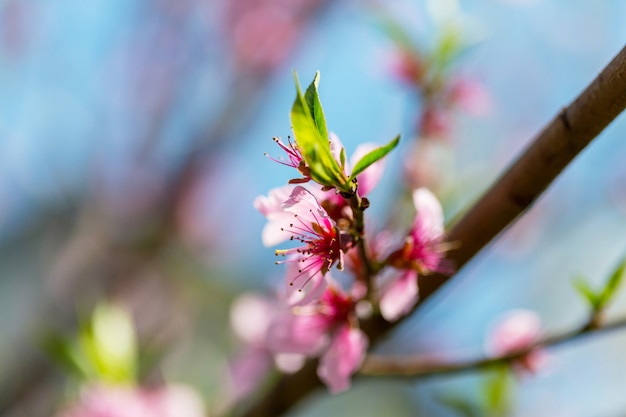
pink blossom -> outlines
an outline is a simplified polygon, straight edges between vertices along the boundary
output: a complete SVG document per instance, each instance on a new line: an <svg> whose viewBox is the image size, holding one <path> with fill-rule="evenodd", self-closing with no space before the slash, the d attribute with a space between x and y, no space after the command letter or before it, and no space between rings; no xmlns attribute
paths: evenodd
<svg viewBox="0 0 626 417"><path fill-rule="evenodd" d="M544 351L540 349L531 347L538 341L541 331L541 319L534 311L520 309L508 311L501 316L490 326L485 343L485 350L490 356L497 357L510 355L523 352L530 349L531 350L515 361L515 365L524 370L535 372L546 363L546 357Z"/></svg>
<svg viewBox="0 0 626 417"><path fill-rule="evenodd" d="M425 188L420 188L413 193L413 199L417 213L412 226L401 248L390 254L387 259L389 265L401 271L392 270L381 290L380 305L381 313L385 319L392 321L409 312L418 300L418 292L417 279L418 273L425 274L433 272L447 272L448 268L442 261L444 250L443 245L444 231L442 207L435 196Z"/></svg>
<svg viewBox="0 0 626 417"><path fill-rule="evenodd" d="M404 269L413 269L422 273L427 273L436 271L443 272L446 268L441 263L444 253L443 247L444 231L444 220L442 207L436 197L426 188L420 188L413 192L413 201L417 212L410 230L401 249L391 254L388 259L390 265Z"/></svg>
<svg viewBox="0 0 626 417"><path fill-rule="evenodd" d="M187 386L179 385L169 385L151 389L121 386L92 386L85 389L82 393L79 401L71 405L58 416L62 417L204 417L204 407L201 399L196 392Z"/></svg>
<svg viewBox="0 0 626 417"><path fill-rule="evenodd" d="M278 145L287 155L288 160L278 159L272 157L266 154L270 159L281 164L297 169L303 177L291 180L288 182L292 184L297 183L304 183L311 180L309 168L304 160L300 150L297 144L293 142L288 137L288 143L284 144L280 139L274 137L274 140Z"/></svg>
<svg viewBox="0 0 626 417"><path fill-rule="evenodd" d="M419 133L421 137L432 139L439 139L443 140L448 139L452 126L452 122L450 116L446 110L435 106L429 106L423 110L419 124Z"/></svg>
<svg viewBox="0 0 626 417"><path fill-rule="evenodd" d="M350 377L359 367L364 359L368 343L367 336L360 330L344 324L337 332L326 352L321 358L317 373L320 378L327 386L331 393L339 393L348 390L350 386Z"/></svg>
<svg viewBox="0 0 626 417"><path fill-rule="evenodd" d="M362 291L355 291L353 295L344 292L332 281L319 299L309 304L290 308L273 323L268 334L270 344L275 352L300 353L309 356L320 356L320 362L317 373L333 393L344 391L349 387L351 375L358 369L364 357L367 346L367 338L363 332L356 327L357 318L355 308L358 297L362 295Z"/></svg>
<svg viewBox="0 0 626 417"><path fill-rule="evenodd" d="M386 320L391 322L395 321L402 316L408 313L418 300L417 272L413 270L393 270L393 276L389 280L387 287L384 291L379 304L381 314Z"/></svg>
<svg viewBox="0 0 626 417"><path fill-rule="evenodd" d="M466 78L461 78L452 83L450 93L450 97L453 103L459 106L464 111L473 116L486 116L492 111L492 100L491 96L484 86L477 81Z"/></svg>
<svg viewBox="0 0 626 417"><path fill-rule="evenodd" d="M297 241L302 244L294 248L277 250L275 255L286 256L287 260L275 262L279 264L285 263L293 265L288 271L289 281L288 286L294 286L299 292L308 289L314 290L321 288L319 282L332 266L336 263L340 269L343 264L343 252L350 246L350 240L339 232L334 221L330 217L311 192L301 186L296 186L278 210L278 203L284 196L285 189L273 190L269 197L259 197L255 202L255 206L270 220L263 233L264 243L276 243L287 240Z"/></svg>
<svg viewBox="0 0 626 417"><path fill-rule="evenodd" d="M389 64L390 71L395 78L412 86L419 85L423 82L424 76L426 72L426 66L422 59L418 56L416 52L401 48L394 53L389 59L390 65Z"/></svg>
<svg viewBox="0 0 626 417"><path fill-rule="evenodd" d="M267 336L268 330L280 307L276 301L256 294L241 294L232 304L230 312L230 324L234 333L244 344L243 350L229 362L228 375L231 385L232 401L236 401L247 396L260 385L272 367L273 361L277 368L284 372L294 372L300 368L304 359L303 355L276 355L269 349Z"/></svg>

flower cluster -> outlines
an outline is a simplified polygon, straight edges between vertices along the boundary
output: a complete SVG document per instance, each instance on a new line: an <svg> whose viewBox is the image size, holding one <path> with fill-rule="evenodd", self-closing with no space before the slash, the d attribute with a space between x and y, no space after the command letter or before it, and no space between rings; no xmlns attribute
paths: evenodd
<svg viewBox="0 0 626 417"><path fill-rule="evenodd" d="M333 394L348 389L351 376L362 364L368 344L367 335L359 328L359 321L366 315L378 311L387 321L394 321L411 311L418 299L417 276L448 270L442 260L445 246L442 208L435 196L424 188L412 192L416 215L407 233L380 232L376 234L366 231L364 213L370 204L368 197L381 178L384 168L384 156L398 144L398 138L381 148L371 144L360 145L348 161L343 146L335 134L327 132L318 96L317 98L317 77L307 90L305 100L296 84L298 93L292 114L295 141L284 142L274 139L286 156L270 159L296 170L297 174L288 184L255 199L254 205L268 220L261 237L267 247L291 242L291 247L276 250L277 262L286 266L285 288L264 326L263 350L275 355L288 354L319 358L318 375ZM331 269L346 270L340 280L331 278Z"/></svg>

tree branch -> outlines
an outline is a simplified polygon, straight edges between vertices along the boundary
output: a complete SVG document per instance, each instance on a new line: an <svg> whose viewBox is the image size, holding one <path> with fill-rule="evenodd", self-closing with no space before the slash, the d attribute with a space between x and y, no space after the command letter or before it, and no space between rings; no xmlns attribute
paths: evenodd
<svg viewBox="0 0 626 417"><path fill-rule="evenodd" d="M624 48L572 104L562 110L538 135L532 144L460 220L449 233L449 240L459 244L458 248L449 252L448 257L459 270L484 247L531 205L578 153L626 108L626 48ZM245 417L280 415L312 391L321 385L315 372L315 367L309 364L296 374L283 376L279 383L245 413ZM362 324L362 328L374 344L396 325L383 320L378 314ZM417 307L451 278L443 275L430 275L419 279L420 301ZM294 384L303 384L292 395L283 389Z"/></svg>
<svg viewBox="0 0 626 417"><path fill-rule="evenodd" d="M626 46L584 91L568 107L564 108L537 136L533 142L526 150L500 178L459 221L449 233L449 241L458 243L458 247L447 254L459 270L534 202L569 163L626 108ZM419 281L420 295L422 300L428 297L450 278L438 275L424 277Z"/></svg>
<svg viewBox="0 0 626 417"><path fill-rule="evenodd" d="M518 359L538 348L555 347L570 342L578 340L583 337L616 330L626 328L626 316L606 325L597 327L586 325L575 330L543 339L520 351L499 357L476 359L453 363L435 363L431 360L427 360L414 356L394 357L371 355L367 357L360 371L363 375L396 376L415 378L431 377L440 375L453 374L484 369L492 365L509 363Z"/></svg>

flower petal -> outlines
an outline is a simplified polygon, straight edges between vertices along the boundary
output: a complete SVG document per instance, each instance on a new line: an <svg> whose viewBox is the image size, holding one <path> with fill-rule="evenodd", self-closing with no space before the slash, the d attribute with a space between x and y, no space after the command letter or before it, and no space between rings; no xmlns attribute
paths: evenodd
<svg viewBox="0 0 626 417"><path fill-rule="evenodd" d="M328 282L326 278L314 268L306 268L306 265L302 265L297 262L288 262L286 277L287 299L287 303L292 306L305 305L320 298L328 286ZM308 270L301 273L300 268ZM310 260L315 262L315 259Z"/></svg>
<svg viewBox="0 0 626 417"><path fill-rule="evenodd" d="M418 300L418 295L417 272L413 270L403 270L397 278L393 279L384 292L380 301L380 307L381 315L388 321L392 322L409 312Z"/></svg>
<svg viewBox="0 0 626 417"><path fill-rule="evenodd" d="M432 192L425 188L419 188L413 192L413 200L417 213L413 225L413 234L418 236L421 241L433 241L441 238L444 233L444 221L443 210L438 200Z"/></svg>
<svg viewBox="0 0 626 417"><path fill-rule="evenodd" d="M350 385L350 377L360 366L364 358L368 343L366 335L359 329L354 329L347 325L338 329L327 350L321 357L317 372L319 377L327 386L330 392L334 394L346 391Z"/></svg>
<svg viewBox="0 0 626 417"><path fill-rule="evenodd" d="M485 350L489 355L498 356L510 354L527 348L533 344L540 335L541 327L541 319L536 313L530 310L518 309L509 311L498 318L490 327L485 344Z"/></svg>
<svg viewBox="0 0 626 417"><path fill-rule="evenodd" d="M302 314L294 314L291 309L277 316L273 323L270 326L268 332L268 348L275 353L297 353L309 356L316 356L327 343L327 337L326 333L329 325L325 317L314 312L307 312L305 307L300 307Z"/></svg>

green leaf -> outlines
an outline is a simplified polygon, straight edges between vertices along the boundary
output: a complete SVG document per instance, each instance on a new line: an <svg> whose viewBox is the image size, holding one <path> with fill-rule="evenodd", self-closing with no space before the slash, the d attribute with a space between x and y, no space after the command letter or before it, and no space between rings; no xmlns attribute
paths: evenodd
<svg viewBox="0 0 626 417"><path fill-rule="evenodd" d="M583 277L579 277L573 281L574 287L578 292L589 304L593 311L597 310L599 302L599 295L591 288L587 282Z"/></svg>
<svg viewBox="0 0 626 417"><path fill-rule="evenodd" d="M137 349L137 343L131 319L124 310L113 305L104 304L96 307L89 324L82 329L79 335L79 343L95 378L102 381L115 383L126 382L131 382L135 380L138 357Z"/></svg>
<svg viewBox="0 0 626 417"><path fill-rule="evenodd" d="M87 378L88 372L84 366L84 358L81 358L80 352L76 350L76 345L66 338L57 333L49 333L41 340L41 348L55 363L65 370L83 379Z"/></svg>
<svg viewBox="0 0 626 417"><path fill-rule="evenodd" d="M459 28L451 23L443 27L443 31L434 52L434 58L435 60L441 68L446 68L449 63L459 54L462 49L462 37Z"/></svg>
<svg viewBox="0 0 626 417"><path fill-rule="evenodd" d="M381 159L385 156L398 145L400 138L399 134L391 141L386 145L377 148L371 151L362 157L355 165L349 179L351 181L358 175L371 165Z"/></svg>
<svg viewBox="0 0 626 417"><path fill-rule="evenodd" d="M297 75L294 70L294 79L296 87L296 95L291 112L291 121L295 139L305 162L309 168L313 180L323 185L336 187L343 191L350 191L350 187L345 175L332 155L327 135L323 136L326 128L321 109L321 104L317 105L318 101L316 83L320 81L318 75L306 91L314 107L312 112L307 101L303 95Z"/></svg>
<svg viewBox="0 0 626 417"><path fill-rule="evenodd" d="M414 40L406 29L400 25L397 21L390 17L385 15L381 15L376 17L381 28L393 42L406 51L413 51L417 54L416 46Z"/></svg>
<svg viewBox="0 0 626 417"><path fill-rule="evenodd" d="M614 269L606 285L603 290L598 297L598 309L604 308L613 297L615 293L619 287L623 279L624 274L626 267L626 258Z"/></svg>
<svg viewBox="0 0 626 417"><path fill-rule="evenodd" d="M314 122L321 137L327 141L328 141L328 133L325 119L321 103L319 98L318 89L320 75L319 71L317 71L313 81L309 86L305 93L305 99L311 113Z"/></svg>
<svg viewBox="0 0 626 417"><path fill-rule="evenodd" d="M487 412L486 415L502 417L507 416L511 407L513 392L513 384L508 365L498 365L491 369L492 374L488 377L483 386L483 396L485 408Z"/></svg>

